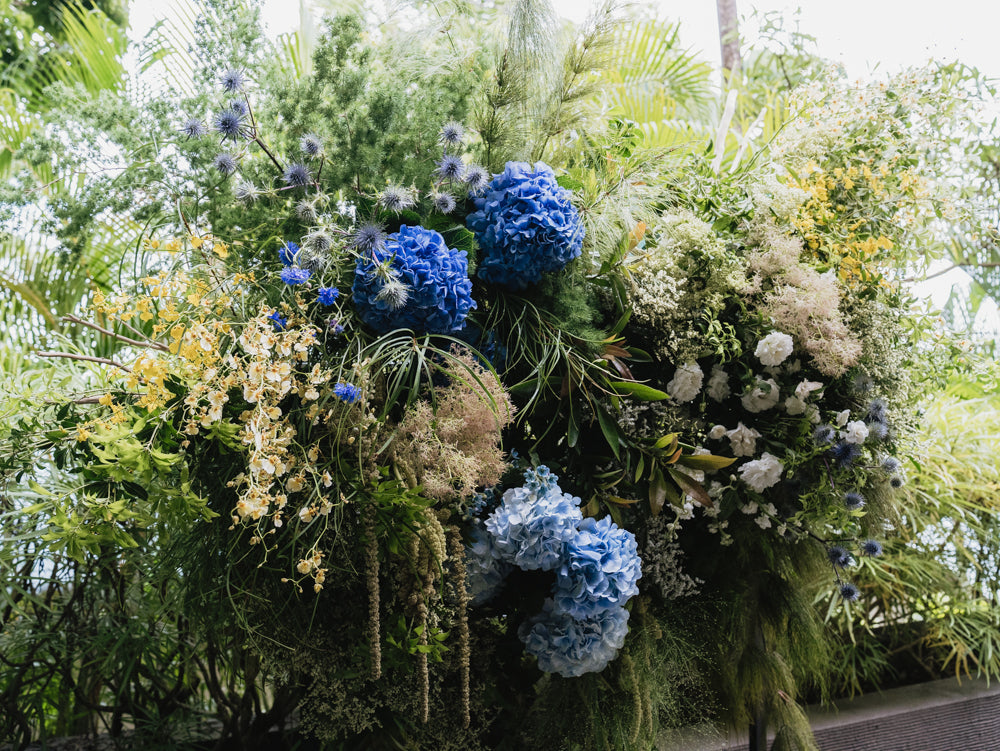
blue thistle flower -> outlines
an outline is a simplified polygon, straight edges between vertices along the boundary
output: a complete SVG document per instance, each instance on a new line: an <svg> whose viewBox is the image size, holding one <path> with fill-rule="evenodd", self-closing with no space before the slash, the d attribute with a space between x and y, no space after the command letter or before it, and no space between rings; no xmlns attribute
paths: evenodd
<svg viewBox="0 0 1000 751"><path fill-rule="evenodd" d="M836 436L836 431L832 426L824 424L816 427L813 432L813 438L816 445L821 446L830 444Z"/></svg>
<svg viewBox="0 0 1000 751"><path fill-rule="evenodd" d="M538 282L544 273L557 271L581 254L584 230L578 214L571 201L571 192L559 186L550 167L540 162L533 167L525 163L508 162L504 171L490 182L483 196L474 198L477 210L466 218L466 224L474 233L483 255L476 274L486 282L520 290Z"/></svg>
<svg viewBox="0 0 1000 751"><path fill-rule="evenodd" d="M448 214L455 210L456 204L454 197L446 193L434 193L432 196L432 205L437 212L444 214Z"/></svg>
<svg viewBox="0 0 1000 751"><path fill-rule="evenodd" d="M284 266L290 266L294 264L296 256L300 252L300 248L295 242L286 242L278 250L279 259Z"/></svg>
<svg viewBox="0 0 1000 751"><path fill-rule="evenodd" d="M273 323L274 330L279 332L285 330L287 327L287 318L280 316L277 310L267 317L274 322Z"/></svg>
<svg viewBox="0 0 1000 751"><path fill-rule="evenodd" d="M394 185L389 185L380 192L377 201L378 204L390 212L397 213L414 206L414 200L410 191L400 186Z"/></svg>
<svg viewBox="0 0 1000 751"><path fill-rule="evenodd" d="M254 203L260 195L260 190L251 182L244 180L239 180L233 188L233 194L239 200L248 203Z"/></svg>
<svg viewBox="0 0 1000 751"><path fill-rule="evenodd" d="M868 539L863 542L861 546L862 552L866 555L872 557L879 557L884 553L882 544L877 541L872 539Z"/></svg>
<svg viewBox="0 0 1000 751"><path fill-rule="evenodd" d="M299 163L292 163L284 170L283 179L286 185L295 188L304 187L310 183L312 179L311 173L306 165Z"/></svg>
<svg viewBox="0 0 1000 751"><path fill-rule="evenodd" d="M892 488L897 489L904 485L904 479L899 475L894 475L890 478L889 483Z"/></svg>
<svg viewBox="0 0 1000 751"><path fill-rule="evenodd" d="M857 601L860 596L860 591L856 585L850 582L845 582L839 585L839 593L844 600L851 602Z"/></svg>
<svg viewBox="0 0 1000 751"><path fill-rule="evenodd" d="M321 287L318 292L318 300L323 306L332 306L338 298L340 294L338 289L334 287Z"/></svg>
<svg viewBox="0 0 1000 751"><path fill-rule="evenodd" d="M213 126L223 137L223 139L235 140L246 137L248 132L244 121L244 117L233 111L228 109L217 113L214 117L213 122Z"/></svg>
<svg viewBox="0 0 1000 751"><path fill-rule="evenodd" d="M284 283L292 286L302 284L308 281L312 275L312 271L306 269L293 266L287 266L281 270L280 277Z"/></svg>
<svg viewBox="0 0 1000 751"><path fill-rule="evenodd" d="M322 141L319 136L312 134L306 134L301 137L299 143L301 151L309 158L314 158L319 155L322 150Z"/></svg>
<svg viewBox="0 0 1000 751"><path fill-rule="evenodd" d="M830 453L839 468L847 468L853 465L860 457L862 453L862 448L857 444L851 443L844 441L840 441L830 449Z"/></svg>
<svg viewBox="0 0 1000 751"><path fill-rule="evenodd" d="M881 398L875 398L869 402L867 409L866 422L872 422L887 423L887 418L888 406L885 400Z"/></svg>
<svg viewBox="0 0 1000 751"><path fill-rule="evenodd" d="M362 255L357 261L352 289L352 296L360 318L370 327L381 333L404 328L423 333L451 333L463 329L468 313L477 306L471 295L472 285L469 279L466 252L448 248L442 236L434 230L402 225L397 232L389 235L383 248Z"/></svg>
<svg viewBox="0 0 1000 751"><path fill-rule="evenodd" d="M235 157L231 153L224 152L217 155L213 162L214 168L223 175L228 177L234 173L237 169L237 162Z"/></svg>
<svg viewBox="0 0 1000 751"><path fill-rule="evenodd" d="M894 457L886 456L881 461L880 466L883 471L889 474L893 474L899 471L902 465L900 461Z"/></svg>
<svg viewBox="0 0 1000 751"><path fill-rule="evenodd" d="M887 424L882 422L868 422L867 425L870 439L879 441L886 440L889 436L889 428Z"/></svg>
<svg viewBox="0 0 1000 751"><path fill-rule="evenodd" d="M387 236L381 225L371 222L366 222L357 226L353 233L351 241L351 245L358 250L367 253L380 250L384 247Z"/></svg>
<svg viewBox="0 0 1000 751"><path fill-rule="evenodd" d="M851 384L854 391L859 394L865 394L871 391L874 387L874 380L867 374L862 372L855 375Z"/></svg>
<svg viewBox="0 0 1000 751"><path fill-rule="evenodd" d="M333 394L346 403L354 403L360 399L360 390L355 386L349 383L343 382L338 382L333 389Z"/></svg>
<svg viewBox="0 0 1000 751"><path fill-rule="evenodd" d="M476 196L480 195L490 182L490 175L484 168L478 165L469 165L466 170L462 178L462 181L472 195Z"/></svg>
<svg viewBox="0 0 1000 751"><path fill-rule="evenodd" d="M827 555L830 562L834 567L843 568L850 566L853 560L849 552L844 548L840 546L831 546L827 551Z"/></svg>
<svg viewBox="0 0 1000 751"><path fill-rule="evenodd" d="M229 109L238 115L242 118L248 117L249 112L248 106L245 101L241 99L232 99L229 103Z"/></svg>
<svg viewBox="0 0 1000 751"><path fill-rule="evenodd" d="M221 74L219 78L219 82L225 92L233 93L242 90L245 84L245 76L242 70L236 69L228 69Z"/></svg>
<svg viewBox="0 0 1000 751"><path fill-rule="evenodd" d="M453 181L460 181L464 173L465 167L461 158L457 156L445 154L436 164L438 165L435 171L442 179Z"/></svg>
<svg viewBox="0 0 1000 751"><path fill-rule="evenodd" d="M442 128L439 134L439 142L446 147L451 146L456 146L462 143L465 136L465 130L463 125L455 121L452 121L445 124Z"/></svg>
<svg viewBox="0 0 1000 751"><path fill-rule="evenodd" d="M854 491L845 493L843 500L846 508L851 511L861 509L865 504L865 498L859 493Z"/></svg>
<svg viewBox="0 0 1000 751"><path fill-rule="evenodd" d="M203 121L198 118L188 118L181 127L181 132L189 139L196 139L201 138L207 134L207 129Z"/></svg>

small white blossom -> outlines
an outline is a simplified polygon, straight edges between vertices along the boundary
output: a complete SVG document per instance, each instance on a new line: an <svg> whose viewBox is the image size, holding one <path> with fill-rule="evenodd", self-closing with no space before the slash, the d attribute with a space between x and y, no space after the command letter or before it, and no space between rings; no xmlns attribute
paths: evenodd
<svg viewBox="0 0 1000 751"><path fill-rule="evenodd" d="M718 424L711 428L708 434L708 438L715 440L719 440L728 433L724 425Z"/></svg>
<svg viewBox="0 0 1000 751"><path fill-rule="evenodd" d="M847 424L850 417L850 410L843 410L837 414L834 422L837 427L842 427Z"/></svg>
<svg viewBox="0 0 1000 751"><path fill-rule="evenodd" d="M818 424L821 420L820 412L817 406L813 404L807 404L805 413L809 421L814 424Z"/></svg>
<svg viewBox="0 0 1000 751"><path fill-rule="evenodd" d="M752 515L757 513L758 509L758 505L756 501L752 501L743 505L741 508L742 513L748 515Z"/></svg>
<svg viewBox="0 0 1000 751"><path fill-rule="evenodd" d="M771 518L765 515L761 515L763 516L758 516L755 520L756 524L762 529L767 529L771 527Z"/></svg>
<svg viewBox="0 0 1000 751"><path fill-rule="evenodd" d="M804 401L806 401L812 392L823 388L824 383L804 380L795 388L795 396Z"/></svg>
<svg viewBox="0 0 1000 751"><path fill-rule="evenodd" d="M786 412L790 415L799 415L805 413L807 405L804 400L797 396L791 396L785 400L784 405Z"/></svg>
<svg viewBox="0 0 1000 751"><path fill-rule="evenodd" d="M708 396L716 402L720 402L729 397L731 393L728 374L719 366L713 366L710 378L706 387L706 392Z"/></svg>
<svg viewBox="0 0 1000 751"><path fill-rule="evenodd" d="M758 377L756 385L753 389L743 396L741 400L743 406L748 412L757 413L765 411L775 406L778 402L780 398L778 386L774 379L762 379Z"/></svg>
<svg viewBox="0 0 1000 751"><path fill-rule="evenodd" d="M755 453L755 444L756 438L762 437L760 433L754 429L746 426L740 421L736 429L725 432L730 441L730 445L734 455L738 457L751 456Z"/></svg>
<svg viewBox="0 0 1000 751"><path fill-rule="evenodd" d="M843 436L845 441L849 443L859 444L863 444L868 437L869 433L869 427L862 421L852 421L847 424Z"/></svg>
<svg viewBox="0 0 1000 751"><path fill-rule="evenodd" d="M696 362L689 362L678 367L672 379L666 386L668 393L679 403L689 402L696 398L701 389L704 375L702 370Z"/></svg>
<svg viewBox="0 0 1000 751"><path fill-rule="evenodd" d="M790 335L780 332L773 332L759 341L755 351L755 355L763 365L773 367L779 365L790 356L793 350L793 340Z"/></svg>
<svg viewBox="0 0 1000 751"><path fill-rule="evenodd" d="M759 493L774 485L779 481L784 468L778 458L765 451L761 458L746 463L740 467L739 471L741 478L750 488Z"/></svg>

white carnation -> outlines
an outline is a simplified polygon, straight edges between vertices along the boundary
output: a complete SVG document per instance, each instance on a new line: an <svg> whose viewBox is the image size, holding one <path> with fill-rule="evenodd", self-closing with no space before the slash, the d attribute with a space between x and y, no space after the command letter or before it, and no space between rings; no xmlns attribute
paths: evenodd
<svg viewBox="0 0 1000 751"><path fill-rule="evenodd" d="M862 445L868 437L869 433L869 427L862 421L852 421L847 424L843 435L846 442Z"/></svg>
<svg viewBox="0 0 1000 751"><path fill-rule="evenodd" d="M758 377L756 385L752 390L743 396L741 400L743 406L748 412L757 413L765 411L775 406L778 402L780 398L779 389L777 383L771 378L765 380Z"/></svg>
<svg viewBox="0 0 1000 751"><path fill-rule="evenodd" d="M823 388L823 384L820 382L816 382L804 380L795 388L795 395L803 401L807 400L809 396L812 392Z"/></svg>
<svg viewBox="0 0 1000 751"><path fill-rule="evenodd" d="M707 396L717 402L720 402L729 397L731 393L728 374L719 366L713 366L711 374L706 389Z"/></svg>
<svg viewBox="0 0 1000 751"><path fill-rule="evenodd" d="M755 355L763 365L771 367L777 366L790 356L793 350L793 340L790 335L780 332L773 332L759 341L755 351Z"/></svg>
<svg viewBox="0 0 1000 751"><path fill-rule="evenodd" d="M689 402L696 398L701 389L704 375L702 370L696 362L689 362L678 367L673 377L666 387L669 394L679 403Z"/></svg>
<svg viewBox="0 0 1000 751"><path fill-rule="evenodd" d="M740 477L750 488L759 493L776 484L780 479L784 467L776 457L765 451L760 459L747 462L739 468Z"/></svg>
<svg viewBox="0 0 1000 751"><path fill-rule="evenodd" d="M787 398L784 403L785 410L790 415L798 415L803 414L806 410L807 405L805 401L796 395Z"/></svg>
<svg viewBox="0 0 1000 751"><path fill-rule="evenodd" d="M752 456L755 452L755 444L756 438L762 437L759 432L746 426L741 421L736 428L725 433L729 439L731 448L735 456L739 457L746 456Z"/></svg>

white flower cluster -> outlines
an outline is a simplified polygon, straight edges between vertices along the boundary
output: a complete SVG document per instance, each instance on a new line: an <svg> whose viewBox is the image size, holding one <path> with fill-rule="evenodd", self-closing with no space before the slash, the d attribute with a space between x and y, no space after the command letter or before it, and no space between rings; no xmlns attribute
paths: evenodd
<svg viewBox="0 0 1000 751"><path fill-rule="evenodd" d="M776 367L786 360L792 353L794 345L792 337L782 332L773 332L759 341L755 351L755 355L765 367Z"/></svg>

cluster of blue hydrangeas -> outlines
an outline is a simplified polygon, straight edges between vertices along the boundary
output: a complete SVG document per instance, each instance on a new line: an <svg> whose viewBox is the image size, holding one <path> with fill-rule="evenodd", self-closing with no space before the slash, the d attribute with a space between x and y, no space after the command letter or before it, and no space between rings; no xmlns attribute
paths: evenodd
<svg viewBox="0 0 1000 751"><path fill-rule="evenodd" d="M333 389L333 394L346 403L354 403L360 399L360 389L350 383L342 382L338 382Z"/></svg>
<svg viewBox="0 0 1000 751"><path fill-rule="evenodd" d="M510 489L503 494L502 503L486 520L486 528L493 537L494 552L502 560L524 570L555 570L565 560L565 545L577 535L577 525L583 521L579 498L563 492L556 483L557 477L551 475L546 467L540 466L537 470L525 472L526 485Z"/></svg>
<svg viewBox="0 0 1000 751"><path fill-rule="evenodd" d="M554 598L560 609L578 619L589 618L605 610L621 606L638 592L637 580L641 577L641 563L634 534L620 528L608 516L598 520L587 518L579 524L576 535L566 543L565 558L557 572L557 581Z"/></svg>
<svg viewBox="0 0 1000 751"><path fill-rule="evenodd" d="M639 591L636 582L641 576L641 564L634 535L613 523L611 519L583 519L579 499L561 491L557 478L544 465L525 473L525 485L504 492L501 504L481 523L473 517L472 544L467 548L468 586L478 604L493 596L510 567L557 572L553 593L542 612L521 625L519 635L528 653L537 657L540 670L573 677L602 670L616 656L626 637L628 614L623 605ZM507 568L490 563L490 558Z"/></svg>
<svg viewBox="0 0 1000 751"><path fill-rule="evenodd" d="M571 203L571 192L559 186L551 168L540 162L534 165L511 161L488 185L483 195L474 197L476 211L468 216L466 222L482 250L482 258L476 274L486 282L520 290L537 283L545 273L559 270L581 254L584 231L578 212Z"/></svg>
<svg viewBox="0 0 1000 751"><path fill-rule="evenodd" d="M382 334L397 329L410 329L416 332L444 334L462 330L469 312L477 306L471 296L472 284L468 277L467 252L448 248L440 233L417 226L402 225L398 232L389 235L383 247L361 256L357 261L352 289L353 299L361 321ZM389 284L394 284L405 292L401 299L389 293Z"/></svg>
<svg viewBox="0 0 1000 751"><path fill-rule="evenodd" d="M605 609L587 618L575 618L562 610L551 599L546 601L541 613L524 622L519 629L519 637L524 644L527 652L537 657L539 668L545 672L556 673L568 678L601 671L613 660L623 645L628 632L628 611L621 607Z"/></svg>

